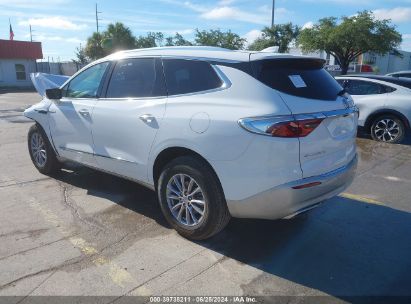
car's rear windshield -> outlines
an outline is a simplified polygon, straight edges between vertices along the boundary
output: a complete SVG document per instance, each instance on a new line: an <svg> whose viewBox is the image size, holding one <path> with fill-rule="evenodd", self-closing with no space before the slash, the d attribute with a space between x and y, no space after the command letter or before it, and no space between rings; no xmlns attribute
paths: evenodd
<svg viewBox="0 0 411 304"><path fill-rule="evenodd" d="M299 58L285 59L267 59L252 62L253 70L256 78L268 86L274 89L287 94L305 98L325 100L335 100L338 95L343 89L338 83L327 71L323 69L323 60Z"/></svg>

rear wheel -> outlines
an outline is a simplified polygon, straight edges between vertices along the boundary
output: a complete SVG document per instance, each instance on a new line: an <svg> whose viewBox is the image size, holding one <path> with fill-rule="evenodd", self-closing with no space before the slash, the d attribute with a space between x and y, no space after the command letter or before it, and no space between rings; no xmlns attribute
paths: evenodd
<svg viewBox="0 0 411 304"><path fill-rule="evenodd" d="M35 124L29 129L28 136L28 148L31 159L33 163L40 173L45 174L50 174L60 169L60 162L57 160L56 155L43 129L39 125Z"/></svg>
<svg viewBox="0 0 411 304"><path fill-rule="evenodd" d="M159 178L157 190L161 208L164 215L168 222L178 233L187 238L195 240L207 239L221 231L229 222L230 216L222 190L215 174L207 163L197 158L184 156L186 157L180 157L170 162L163 170Z"/></svg>
<svg viewBox="0 0 411 304"><path fill-rule="evenodd" d="M403 122L397 117L393 115L387 114L386 115L382 115L378 117L372 122L371 129L371 135L373 139L378 141L390 143L400 143L404 139L406 130L405 131L405 126Z"/></svg>

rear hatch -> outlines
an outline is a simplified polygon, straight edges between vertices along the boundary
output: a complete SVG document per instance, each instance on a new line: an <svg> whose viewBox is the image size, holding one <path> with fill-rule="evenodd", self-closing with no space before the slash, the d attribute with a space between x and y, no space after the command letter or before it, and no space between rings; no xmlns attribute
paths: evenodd
<svg viewBox="0 0 411 304"><path fill-rule="evenodd" d="M253 70L256 78L268 86L278 91L280 95L296 119L323 118L322 122L309 134L305 137L300 137L300 163L304 178L324 174L347 165L354 157L356 153L355 141L357 130L358 113L353 113L354 106L351 97L344 93L343 89L331 75L323 69L324 61L320 59L316 59L300 57L291 58L265 59L252 61Z"/></svg>

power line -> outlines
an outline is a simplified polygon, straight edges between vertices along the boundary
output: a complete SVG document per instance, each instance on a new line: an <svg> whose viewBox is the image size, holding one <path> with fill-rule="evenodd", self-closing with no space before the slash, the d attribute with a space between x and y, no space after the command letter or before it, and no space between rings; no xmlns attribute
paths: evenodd
<svg viewBox="0 0 411 304"><path fill-rule="evenodd" d="M274 27L274 23L275 19L274 21L275 13L275 0L273 0L272 9L272 14L271 27Z"/></svg>
<svg viewBox="0 0 411 304"><path fill-rule="evenodd" d="M99 20L101 20L98 15L99 14L103 13L99 11L98 10L98 6L96 2L95 8L95 12L96 26L97 34L99 31Z"/></svg>

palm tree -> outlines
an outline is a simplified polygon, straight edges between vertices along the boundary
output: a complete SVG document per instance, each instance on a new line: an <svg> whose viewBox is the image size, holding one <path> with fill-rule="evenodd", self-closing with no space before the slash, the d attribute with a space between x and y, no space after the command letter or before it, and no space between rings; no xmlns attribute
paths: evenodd
<svg viewBox="0 0 411 304"><path fill-rule="evenodd" d="M106 52L103 48L101 43L103 39L103 35L101 33L95 32L87 39L87 43L85 48L85 52L86 56L93 60L95 60L103 57L106 56Z"/></svg>

